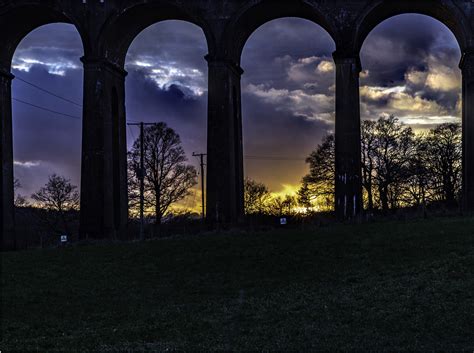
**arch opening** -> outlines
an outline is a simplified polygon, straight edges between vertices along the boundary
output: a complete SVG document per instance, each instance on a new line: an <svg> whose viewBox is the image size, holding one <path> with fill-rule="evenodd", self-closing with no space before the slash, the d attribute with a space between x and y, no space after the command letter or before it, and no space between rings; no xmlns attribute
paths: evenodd
<svg viewBox="0 0 474 353"><path fill-rule="evenodd" d="M208 51L206 38L201 28L189 22L178 20L167 20L153 24L141 32L132 43L128 52L125 66L128 73L126 84L126 106L128 121L134 124L142 121L146 123L145 130L158 123L165 123L167 127L173 129L180 137L180 141L186 157L185 165L189 165L200 173L200 162L192 153L206 153L207 143L207 92L208 86L207 63L204 58ZM201 200L202 186L200 176L189 190L189 195L173 202L163 213L163 217L189 213L198 218L202 211ZM131 218L136 218L139 214L136 201L138 194L137 187L139 180L133 166L136 161L131 157L139 146L140 131L138 126L132 125L127 128L129 157L129 175L135 176L129 184L130 194L129 213ZM157 222L156 214L159 213L156 206L158 202L153 192L147 191L149 200L145 212L151 223ZM145 180L145 191L150 190L152 181Z"/></svg>
<svg viewBox="0 0 474 353"><path fill-rule="evenodd" d="M458 66L461 56L459 41L448 27L433 17L419 14L404 14L389 18L377 26L368 36L361 49L362 72L360 89L362 128L362 172L365 208L371 211L381 210L385 212L401 208L413 208L424 211L438 206L458 207L461 194L462 136L461 119L462 111L461 72Z"/></svg>
<svg viewBox="0 0 474 353"><path fill-rule="evenodd" d="M14 177L18 182L16 191L17 219L17 234L22 236L17 241L29 246L39 244L38 232L43 234L65 234L73 238L78 236L80 169L81 171L83 68L80 58L83 54L83 47L81 37L73 25L62 23L55 23L42 26L32 31L24 37L18 45L12 59L11 70L15 77L12 83ZM64 210L59 210L59 205L53 206L51 201L35 197L51 180L54 174L73 187L65 199ZM55 212L34 211L31 207L52 208ZM41 212L45 214L38 218L33 215ZM49 237L43 241L58 241ZM60 190L59 186L56 179L56 187Z"/></svg>
<svg viewBox="0 0 474 353"><path fill-rule="evenodd" d="M246 194L246 213L255 213L283 213L282 207L286 207L286 213L333 210L334 202L334 140L325 138L334 133L335 109L335 66L332 55L335 49L335 45L330 35L320 26L311 21L299 18L283 18L268 22L255 31L247 42L242 55L242 67L245 72L242 78L242 94L244 163ZM309 177L310 172L306 160L317 148L319 144L323 145L325 141L328 142L322 152L327 157L322 164L317 165L326 175L318 181ZM268 208L260 210L252 206L252 192L261 182L268 190ZM299 200L298 192L302 190L302 179L311 180L310 189L305 191L311 200L305 204ZM291 207L282 206L286 200Z"/></svg>

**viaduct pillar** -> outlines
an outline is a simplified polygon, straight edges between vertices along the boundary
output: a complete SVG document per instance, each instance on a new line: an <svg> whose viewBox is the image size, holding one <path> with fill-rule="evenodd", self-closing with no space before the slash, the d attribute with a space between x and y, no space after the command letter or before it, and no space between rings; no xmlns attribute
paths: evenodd
<svg viewBox="0 0 474 353"><path fill-rule="evenodd" d="M474 211L474 50L463 53L460 65L462 72L462 147L462 203L463 209L470 211Z"/></svg>
<svg viewBox="0 0 474 353"><path fill-rule="evenodd" d="M241 92L240 82L243 71L237 62L221 59L217 59L209 55L205 57L209 66L208 136L207 157L207 220L209 224L235 224L241 220L244 213L243 190L243 158L242 135Z"/></svg>
<svg viewBox="0 0 474 353"><path fill-rule="evenodd" d="M358 55L341 55L336 51L333 55L336 65L336 113L335 136L335 208L337 216L341 219L348 219L356 217L362 210L363 206L362 199L361 168L361 151L359 91L359 76L361 69L360 59Z"/></svg>
<svg viewBox="0 0 474 353"><path fill-rule="evenodd" d="M83 121L82 160L80 232L81 239L93 238L97 239L104 238L125 238L128 218L127 177L127 162L125 104L125 82L126 72L104 58L97 58L83 57L84 69L84 98Z"/></svg>
<svg viewBox="0 0 474 353"><path fill-rule="evenodd" d="M16 245L14 230L14 210L13 151L12 126L11 82L14 77L10 72L0 69L0 156L2 168L0 175L0 224L1 244L2 250L14 250Z"/></svg>

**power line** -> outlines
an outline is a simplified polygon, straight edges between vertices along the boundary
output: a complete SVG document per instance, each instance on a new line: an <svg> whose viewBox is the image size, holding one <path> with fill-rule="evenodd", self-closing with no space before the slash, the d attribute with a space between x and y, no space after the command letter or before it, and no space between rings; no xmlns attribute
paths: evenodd
<svg viewBox="0 0 474 353"><path fill-rule="evenodd" d="M16 101L23 104L45 111L59 115L66 116L64 117L72 118L78 120L82 120L82 118L78 116L71 115L66 113L64 113L45 107L41 106L31 103L24 101L20 99L16 98L13 97L12 100ZM135 122L132 120L127 120L127 122Z"/></svg>
<svg viewBox="0 0 474 353"><path fill-rule="evenodd" d="M12 98L12 100L16 101L25 105L26 105L48 112L59 115L79 120L82 120L82 118L78 116L71 115L66 113L64 113L57 111L44 107L27 102L17 98Z"/></svg>
<svg viewBox="0 0 474 353"><path fill-rule="evenodd" d="M20 77L16 76L16 79L37 89L52 96L74 105L82 108L83 106L80 104L67 98L60 96L55 93L43 88Z"/></svg>
<svg viewBox="0 0 474 353"><path fill-rule="evenodd" d="M73 104L78 107L83 108L83 105L80 104L74 101L64 97L58 95L36 84L30 82L20 77L16 76L15 77L16 79L29 85L45 93L69 103ZM66 116L69 117L76 119L81 119L80 117L74 116L56 111L40 106L33 104L20 100L21 99L11 98L21 103L32 106L33 107L60 115ZM132 123L138 123L137 121L129 120L127 120L127 122Z"/></svg>

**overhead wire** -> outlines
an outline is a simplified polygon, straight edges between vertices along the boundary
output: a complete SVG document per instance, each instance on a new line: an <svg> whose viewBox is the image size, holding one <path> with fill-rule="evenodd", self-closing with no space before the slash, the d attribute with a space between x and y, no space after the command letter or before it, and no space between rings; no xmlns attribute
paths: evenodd
<svg viewBox="0 0 474 353"><path fill-rule="evenodd" d="M24 78L15 75L15 79L33 87L42 92L50 95L58 99L62 100L66 102L74 105L83 109L83 105L76 102L72 100L59 95L36 84L24 79ZM45 107L25 101L21 99L15 97L11 99L18 102L38 109L59 115L75 119L81 120L83 118L76 116L70 114L64 113ZM126 121L133 123L136 121L131 120Z"/></svg>
<svg viewBox="0 0 474 353"><path fill-rule="evenodd" d="M22 100L14 97L13 96L12 100L16 101L25 105L26 105L48 112L66 117L75 119L82 120L82 118L78 116L71 115L66 113L64 113L41 106L28 102Z"/></svg>
<svg viewBox="0 0 474 353"><path fill-rule="evenodd" d="M16 76L15 77L16 79L37 89L43 92L62 100L66 102L70 103L74 105L82 108L83 107L82 104L80 104L74 101L67 98L61 96L53 92L43 88L20 77Z"/></svg>

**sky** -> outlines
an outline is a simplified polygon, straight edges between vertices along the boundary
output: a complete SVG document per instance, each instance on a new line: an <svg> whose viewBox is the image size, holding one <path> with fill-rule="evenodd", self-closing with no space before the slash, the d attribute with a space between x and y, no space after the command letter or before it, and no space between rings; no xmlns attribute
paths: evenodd
<svg viewBox="0 0 474 353"><path fill-rule="evenodd" d="M304 159L318 146L324 136L333 132L335 115L335 69L331 54L336 48L330 36L318 25L303 19L285 18L266 23L255 31L244 48L241 65L245 72L242 78L242 97L245 175L266 184L272 192L282 194L294 191L308 169ZM49 175L55 173L66 176L76 185L80 185L82 91L83 69L79 59L83 54L81 39L73 26L64 24L51 24L37 29L24 38L14 55L12 71L17 77L13 83L13 98L66 114L58 115L18 101L13 101L15 177L22 183L21 194L29 196L45 183ZM455 38L444 24L426 16L410 14L394 17L382 23L372 31L364 43L361 53L362 67L360 86L362 119L373 119L392 114L418 131L446 122L460 121L461 76L459 68L460 50ZM133 42L127 56L126 103L128 119L149 122L164 121L180 135L190 163L199 166L192 152L206 152L207 84L207 46L203 32L197 26L181 21L166 21L154 25L143 31ZM22 79L55 93L75 103L63 101L28 85ZM129 147L138 136L136 127L127 127ZM186 202L190 208L200 200L198 188Z"/></svg>

